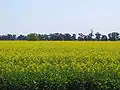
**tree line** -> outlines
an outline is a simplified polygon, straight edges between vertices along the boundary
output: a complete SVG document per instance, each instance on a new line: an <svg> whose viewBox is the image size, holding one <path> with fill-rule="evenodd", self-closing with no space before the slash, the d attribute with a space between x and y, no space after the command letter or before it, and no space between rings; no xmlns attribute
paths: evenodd
<svg viewBox="0 0 120 90"><path fill-rule="evenodd" d="M83 33L78 33L78 38L76 34L72 34L72 35L68 33L62 34L63 33L58 33L44 34L31 33L27 35L22 35L16 36L15 34L11 35L13 34L1 35L0 36L0 40L22 40L35 41L39 40L44 41L76 41L74 40L79 41L109 41L107 40L112 41L116 41L120 40L120 34L118 32L114 32L110 33L107 35L103 35L98 32L97 32L94 34L92 30L91 31L88 35L84 35Z"/></svg>

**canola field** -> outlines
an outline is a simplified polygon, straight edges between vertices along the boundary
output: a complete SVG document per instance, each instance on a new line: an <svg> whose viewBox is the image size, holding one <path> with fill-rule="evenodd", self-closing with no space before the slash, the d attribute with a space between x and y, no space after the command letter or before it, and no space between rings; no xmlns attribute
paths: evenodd
<svg viewBox="0 0 120 90"><path fill-rule="evenodd" d="M106 42L96 41L92 42L76 41L0 41L0 90L119 90L120 88L120 42L109 42L111 41Z"/></svg>

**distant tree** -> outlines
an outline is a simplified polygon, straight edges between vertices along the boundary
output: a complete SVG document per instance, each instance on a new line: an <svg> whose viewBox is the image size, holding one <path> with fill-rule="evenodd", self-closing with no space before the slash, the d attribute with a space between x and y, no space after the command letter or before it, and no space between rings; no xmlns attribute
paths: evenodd
<svg viewBox="0 0 120 90"><path fill-rule="evenodd" d="M63 41L64 39L64 35L60 33L59 38L59 40Z"/></svg>
<svg viewBox="0 0 120 90"><path fill-rule="evenodd" d="M109 40L113 40L113 38L112 33L110 33L108 34Z"/></svg>
<svg viewBox="0 0 120 90"><path fill-rule="evenodd" d="M113 32L108 34L108 38L106 35L101 35L99 32L95 33L96 38L93 38L94 34L93 33L93 28L90 33L87 35L81 34L83 33L78 33L78 35L79 35L77 39L76 34L72 34L72 35L68 33L63 34L61 33L57 33L43 34L31 33L26 36L24 35L19 35L17 38L15 34L11 35L13 34L1 35L0 36L0 40L27 40L31 41L42 40L48 40L61 41L65 40L66 41L74 40L85 41L92 41L96 40L101 41L99 40L104 41L110 40L113 41L120 40L120 34L117 32Z"/></svg>
<svg viewBox="0 0 120 90"><path fill-rule="evenodd" d="M54 33L49 35L49 40L57 40L61 41L64 40L64 35L60 33Z"/></svg>
<svg viewBox="0 0 120 90"><path fill-rule="evenodd" d="M53 34L51 32L48 36L48 40L53 40L54 38Z"/></svg>
<svg viewBox="0 0 120 90"><path fill-rule="evenodd" d="M45 34L38 34L39 41L40 40L49 40L49 35Z"/></svg>
<svg viewBox="0 0 120 90"><path fill-rule="evenodd" d="M91 37L95 36L93 34L93 29L91 29L91 33L88 35Z"/></svg>
<svg viewBox="0 0 120 90"><path fill-rule="evenodd" d="M21 35L20 34L17 38L17 40L27 40L27 36Z"/></svg>
<svg viewBox="0 0 120 90"><path fill-rule="evenodd" d="M12 40L16 40L17 38L15 34L12 35Z"/></svg>
<svg viewBox="0 0 120 90"><path fill-rule="evenodd" d="M64 40L72 40L72 36L68 33L64 34Z"/></svg>
<svg viewBox="0 0 120 90"><path fill-rule="evenodd" d="M0 38L0 40L7 40L7 38L8 40L7 35L1 35Z"/></svg>
<svg viewBox="0 0 120 90"><path fill-rule="evenodd" d="M88 35L85 35L84 38L85 41L88 41L89 40Z"/></svg>
<svg viewBox="0 0 120 90"><path fill-rule="evenodd" d="M106 35L102 35L101 40L102 41L107 41L108 39Z"/></svg>
<svg viewBox="0 0 120 90"><path fill-rule="evenodd" d="M44 37L43 34L38 34L38 36L39 40L43 40Z"/></svg>
<svg viewBox="0 0 120 90"><path fill-rule="evenodd" d="M72 36L72 40L76 40L76 34L73 34Z"/></svg>
<svg viewBox="0 0 120 90"><path fill-rule="evenodd" d="M114 41L115 41L119 39L119 33L115 32L110 33L108 34L109 40Z"/></svg>
<svg viewBox="0 0 120 90"><path fill-rule="evenodd" d="M60 33L52 33L48 35L47 34L45 38L45 35L41 35L44 37L44 41L46 37L46 40L54 40L52 41L61 40L59 41L64 40L64 35Z"/></svg>
<svg viewBox="0 0 120 90"><path fill-rule="evenodd" d="M0 41L2 39L2 35L0 35Z"/></svg>
<svg viewBox="0 0 120 90"><path fill-rule="evenodd" d="M27 40L32 41L40 40L39 39L38 34L34 33L31 33L27 35Z"/></svg>
<svg viewBox="0 0 120 90"><path fill-rule="evenodd" d="M85 41L89 41L93 40L91 36L89 35L85 35L84 38Z"/></svg>
<svg viewBox="0 0 120 90"><path fill-rule="evenodd" d="M60 39L59 36L60 38L60 33L53 33L52 36L52 40L60 40Z"/></svg>
<svg viewBox="0 0 120 90"><path fill-rule="evenodd" d="M99 41L101 37L101 35L98 31L95 35L96 35L96 40L98 40Z"/></svg>
<svg viewBox="0 0 120 90"><path fill-rule="evenodd" d="M83 33L78 33L79 37L78 35L78 40L80 41L84 40L85 35L81 34Z"/></svg>
<svg viewBox="0 0 120 90"><path fill-rule="evenodd" d="M94 36L93 31L93 30L92 28L91 31L85 38L88 40L93 40L92 36L93 37Z"/></svg>
<svg viewBox="0 0 120 90"><path fill-rule="evenodd" d="M8 35L4 35L6 36L6 40L16 40L16 35L15 34L11 35L13 34L6 34Z"/></svg>
<svg viewBox="0 0 120 90"><path fill-rule="evenodd" d="M12 35L11 34L7 34L7 40L12 40Z"/></svg>
<svg viewBox="0 0 120 90"><path fill-rule="evenodd" d="M119 38L119 33L117 32L113 32L112 35L114 39L114 40L118 40Z"/></svg>

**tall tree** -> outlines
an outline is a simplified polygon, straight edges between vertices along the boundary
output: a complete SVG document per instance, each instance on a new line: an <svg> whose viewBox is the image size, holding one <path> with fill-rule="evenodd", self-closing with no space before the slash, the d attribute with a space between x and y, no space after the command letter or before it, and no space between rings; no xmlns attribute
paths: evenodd
<svg viewBox="0 0 120 90"><path fill-rule="evenodd" d="M72 36L68 33L64 34L64 40L72 40Z"/></svg>
<svg viewBox="0 0 120 90"><path fill-rule="evenodd" d="M108 39L106 35L102 35L101 40L102 41L107 41Z"/></svg>
<svg viewBox="0 0 120 90"><path fill-rule="evenodd" d="M101 37L101 34L98 32L94 34L96 35L96 40L98 40L99 41Z"/></svg>
<svg viewBox="0 0 120 90"><path fill-rule="evenodd" d="M64 39L64 35L61 33L60 32L59 39L59 40L63 41Z"/></svg>
<svg viewBox="0 0 120 90"><path fill-rule="evenodd" d="M87 39L89 40L93 40L92 36L93 37L94 36L93 31L93 29L91 29L91 33L90 31L89 35L87 35Z"/></svg>
<svg viewBox="0 0 120 90"><path fill-rule="evenodd" d="M112 35L114 39L114 40L118 40L119 38L119 33L117 32L113 32Z"/></svg>
<svg viewBox="0 0 120 90"><path fill-rule="evenodd" d="M108 34L109 40L114 41L118 40L119 38L119 33L117 32L113 32Z"/></svg>
<svg viewBox="0 0 120 90"><path fill-rule="evenodd" d="M21 35L20 34L17 38L17 40L27 40L27 36Z"/></svg>
<svg viewBox="0 0 120 90"><path fill-rule="evenodd" d="M31 33L27 35L27 39L30 41L34 41L39 40L38 34L36 33Z"/></svg>
<svg viewBox="0 0 120 90"><path fill-rule="evenodd" d="M72 36L72 40L76 40L76 34L73 34Z"/></svg>
<svg viewBox="0 0 120 90"><path fill-rule="evenodd" d="M83 40L84 40L85 35L81 34L83 33L78 33L79 37L78 35L78 40L82 41Z"/></svg>

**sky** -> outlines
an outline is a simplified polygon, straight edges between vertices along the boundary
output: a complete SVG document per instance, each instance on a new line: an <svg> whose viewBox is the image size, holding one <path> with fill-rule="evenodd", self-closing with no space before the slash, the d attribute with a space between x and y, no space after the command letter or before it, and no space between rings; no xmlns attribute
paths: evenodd
<svg viewBox="0 0 120 90"><path fill-rule="evenodd" d="M55 32L64 33L81 33L81 32L85 34L89 33L92 28L94 31L95 32L99 32L103 34L107 34L110 32L111 32L115 31L120 33L120 0L0 0L0 34L6 34L10 33L11 34L26 34L34 32L37 33L57 33Z"/></svg>

